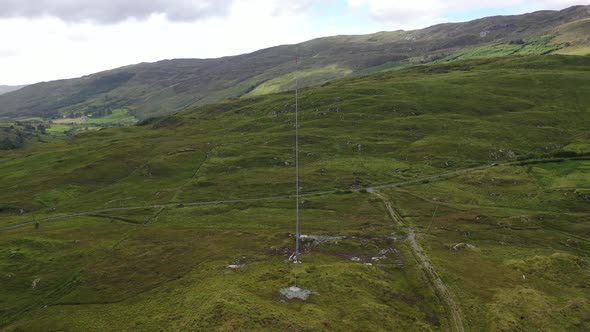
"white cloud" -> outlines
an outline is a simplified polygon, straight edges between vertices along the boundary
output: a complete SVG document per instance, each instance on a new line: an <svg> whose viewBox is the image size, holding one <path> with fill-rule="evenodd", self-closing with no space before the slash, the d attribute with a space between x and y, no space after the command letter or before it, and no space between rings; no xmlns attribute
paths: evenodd
<svg viewBox="0 0 590 332"><path fill-rule="evenodd" d="M347 0L348 8L354 11L365 9L374 20L393 22L400 24L404 24L420 22L431 22L444 20L445 15L452 13L461 13L476 10L507 7L515 7L524 8L531 11L545 9L562 9L569 6L580 4L588 4L588 1L570 0L499 0L489 1L455 0L450 1L444 0L425 0L403 1L379 0Z"/></svg>
<svg viewBox="0 0 590 332"><path fill-rule="evenodd" d="M24 84L55 79L76 77L95 72L141 62L150 62L174 58L205 58L239 54L277 45L295 43L330 34L326 29L314 26L306 13L307 7L293 7L288 10L278 11L283 0L251 0L235 2L224 17L210 17L194 22L171 22L164 14L152 15L144 20L131 19L116 24L102 25L90 23L67 23L55 17L32 19L18 18L0 20L0 31L14 31L19 33L3 34L0 49L0 84Z"/></svg>
<svg viewBox="0 0 590 332"><path fill-rule="evenodd" d="M136 19L146 19L155 14L165 15L169 19L175 21L192 21L218 15L224 15L231 6L233 0L108 0L15 0L0 0L0 17L9 18L25 17L29 18L44 17L48 16L55 17L67 22L83 22L88 21L102 23L117 23L131 18Z"/></svg>
<svg viewBox="0 0 590 332"><path fill-rule="evenodd" d="M330 3L335 2L328 0L275 0L272 5L273 9L273 13L276 15L289 15L300 14L308 12L315 5L322 3Z"/></svg>
<svg viewBox="0 0 590 332"><path fill-rule="evenodd" d="M234 5L240 6L244 5L255 6L257 1L233 0L103 0L98 1L94 0L0 0L0 18L31 18L54 17L69 23L91 22L103 24L114 24L130 19L145 20L154 15L164 15L168 20L184 22L199 20L214 16L226 16ZM316 4L335 2L332 0L273 0L266 3L275 15L290 15L299 14L308 10Z"/></svg>

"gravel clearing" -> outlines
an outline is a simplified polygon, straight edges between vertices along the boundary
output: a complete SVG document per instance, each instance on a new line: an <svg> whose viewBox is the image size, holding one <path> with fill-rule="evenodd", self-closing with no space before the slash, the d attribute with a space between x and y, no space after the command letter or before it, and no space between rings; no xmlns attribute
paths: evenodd
<svg viewBox="0 0 590 332"><path fill-rule="evenodd" d="M304 301L308 299L311 294L315 294L318 295L318 293L314 292L294 286L284 288L280 290L281 296L282 294L285 298L289 300L294 299L299 299Z"/></svg>

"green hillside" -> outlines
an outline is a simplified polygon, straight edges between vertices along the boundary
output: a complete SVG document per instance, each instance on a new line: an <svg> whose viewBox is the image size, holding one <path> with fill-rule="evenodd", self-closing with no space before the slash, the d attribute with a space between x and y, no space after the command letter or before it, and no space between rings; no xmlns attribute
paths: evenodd
<svg viewBox="0 0 590 332"><path fill-rule="evenodd" d="M590 43L589 6L576 6L560 11L542 11L523 15L490 17L463 23L442 24L419 30L385 32L355 36L337 36L317 39L295 45L283 45L242 55L215 59L177 59L133 65L74 79L34 84L15 92L0 96L0 115L15 118L36 116L48 119L83 113L90 116L106 110L127 109L138 119L171 114L189 107L219 102L231 98L238 98L292 90L298 79L300 86L311 86L337 78L356 76L436 61L450 61L493 56L544 54L555 52L584 55ZM294 59L297 54L300 60L299 66L295 66Z"/></svg>
<svg viewBox="0 0 590 332"><path fill-rule="evenodd" d="M294 194L294 93L260 96L189 109L175 115L144 121L140 125L85 132L65 141L34 145L20 151L0 151L0 330L15 331L301 330L384 330L437 331L590 330L590 214L588 209L590 197L590 57L531 56L475 60L412 68L331 82L301 91L302 231L306 235L302 266L285 262L293 250ZM284 299L278 290L296 284L314 292L307 301Z"/></svg>

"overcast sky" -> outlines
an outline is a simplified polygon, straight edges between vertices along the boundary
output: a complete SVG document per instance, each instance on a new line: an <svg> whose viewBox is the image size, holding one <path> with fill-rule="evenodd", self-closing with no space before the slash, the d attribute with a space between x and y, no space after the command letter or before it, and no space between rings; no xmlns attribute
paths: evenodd
<svg viewBox="0 0 590 332"><path fill-rule="evenodd" d="M449 1L435 0L246 0L5 0L0 0L0 84L17 85L80 76L125 65L174 58L204 58L240 54L276 45L297 43L318 37L342 34L362 34L388 30L423 28L437 23L463 21L493 15L520 14L542 9L561 9L578 4L590 4L590 1L550 0L502 0L484 1L462 0Z"/></svg>

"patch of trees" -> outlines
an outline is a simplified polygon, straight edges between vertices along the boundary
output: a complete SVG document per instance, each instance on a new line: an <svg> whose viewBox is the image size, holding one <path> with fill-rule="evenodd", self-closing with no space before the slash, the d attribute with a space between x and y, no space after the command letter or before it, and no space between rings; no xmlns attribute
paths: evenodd
<svg viewBox="0 0 590 332"><path fill-rule="evenodd" d="M1 128L0 135L0 150L10 150L19 149L23 147L27 141L34 137L39 138L39 134L46 134L46 131L49 126L44 124L40 124L36 125L29 123L17 122L16 124L6 127Z"/></svg>
<svg viewBox="0 0 590 332"><path fill-rule="evenodd" d="M113 114L112 109L106 109L96 106L89 106L87 112L87 114L92 114L93 117L103 117Z"/></svg>
<svg viewBox="0 0 590 332"><path fill-rule="evenodd" d="M522 39L517 39L519 40L514 40L510 41L510 43L508 44L515 45L523 45L527 43Z"/></svg>
<svg viewBox="0 0 590 332"><path fill-rule="evenodd" d="M15 133L14 137L8 136L4 137L0 142L0 150L11 150L18 149L24 146L25 140L25 135L24 135L22 130L16 129L14 129Z"/></svg>

